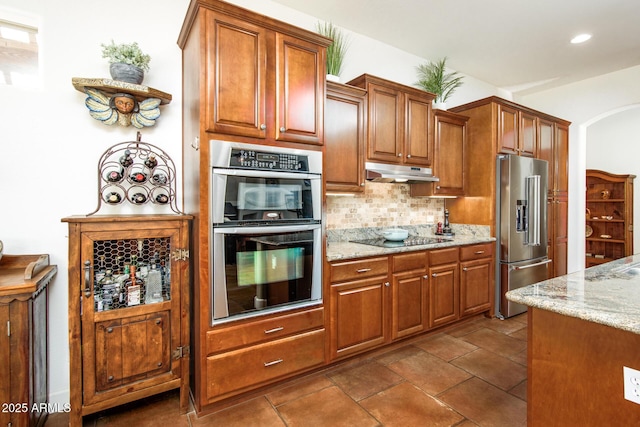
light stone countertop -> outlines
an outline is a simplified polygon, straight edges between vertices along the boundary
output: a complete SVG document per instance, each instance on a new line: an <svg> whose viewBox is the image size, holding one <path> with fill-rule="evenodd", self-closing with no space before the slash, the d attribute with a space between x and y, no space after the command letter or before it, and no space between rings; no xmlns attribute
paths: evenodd
<svg viewBox="0 0 640 427"><path fill-rule="evenodd" d="M507 299L518 303L572 317L601 324L634 333L640 334L640 254L638 254L569 274L510 291L506 295Z"/></svg>
<svg viewBox="0 0 640 427"><path fill-rule="evenodd" d="M379 232L382 228L378 229L372 228L364 229L328 230L326 254L328 261L344 260L406 252L450 247L481 243L495 242L495 237L489 236L489 227L451 224L455 235L444 239L452 239L433 244L391 247L380 247L357 243L350 241L379 237ZM402 226L398 228L408 229L410 236L436 237L432 231L433 226L422 226Z"/></svg>

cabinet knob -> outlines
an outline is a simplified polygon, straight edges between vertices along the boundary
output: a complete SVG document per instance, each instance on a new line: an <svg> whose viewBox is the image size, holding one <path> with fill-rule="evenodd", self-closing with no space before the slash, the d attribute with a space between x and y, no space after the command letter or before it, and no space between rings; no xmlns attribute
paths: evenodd
<svg viewBox="0 0 640 427"><path fill-rule="evenodd" d="M265 130L266 128L266 124L261 124L260 127L261 130Z"/></svg>
<svg viewBox="0 0 640 427"><path fill-rule="evenodd" d="M110 382L114 380L114 376L110 375L108 378L108 382L109 380Z"/></svg>
<svg viewBox="0 0 640 427"><path fill-rule="evenodd" d="M428 279L429 276L428 275L424 275L423 277L424 279Z"/></svg>
<svg viewBox="0 0 640 427"><path fill-rule="evenodd" d="M107 333L111 333L113 332L113 328L111 327L107 328L106 331Z"/></svg>
<svg viewBox="0 0 640 427"><path fill-rule="evenodd" d="M437 274L436 273L432 273L432 277L435 277L433 278L437 277Z"/></svg>
<svg viewBox="0 0 640 427"><path fill-rule="evenodd" d="M408 153L407 158L411 158L412 157L410 153L409 155Z"/></svg>
<svg viewBox="0 0 640 427"><path fill-rule="evenodd" d="M164 364L162 362L158 362L157 365L159 367L160 367Z"/></svg>
<svg viewBox="0 0 640 427"><path fill-rule="evenodd" d="M468 271L468 268L467 267L463 267L462 270L462 271L466 271L464 272Z"/></svg>
<svg viewBox="0 0 640 427"><path fill-rule="evenodd" d="M398 157L402 157L402 153L398 153L397 155Z"/></svg>
<svg viewBox="0 0 640 427"><path fill-rule="evenodd" d="M387 287L391 286L390 285L390 282L386 282L383 284Z"/></svg>
<svg viewBox="0 0 640 427"><path fill-rule="evenodd" d="M441 186L437 185L435 188L438 190L442 189L441 188Z"/></svg>
<svg viewBox="0 0 640 427"><path fill-rule="evenodd" d="M365 186L365 183L363 182L359 185L363 187Z"/></svg>
<svg viewBox="0 0 640 427"><path fill-rule="evenodd" d="M286 128L284 127L280 127L280 132L285 132L286 130Z"/></svg>

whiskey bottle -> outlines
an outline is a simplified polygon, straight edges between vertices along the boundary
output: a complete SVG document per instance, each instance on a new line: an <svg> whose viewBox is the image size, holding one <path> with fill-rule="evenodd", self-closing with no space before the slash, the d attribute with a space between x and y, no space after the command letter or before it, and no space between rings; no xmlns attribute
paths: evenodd
<svg viewBox="0 0 640 427"><path fill-rule="evenodd" d="M126 305L131 306L139 305L141 302L141 296L142 290L144 286L144 280L136 276L136 265L132 264L130 267L130 275L128 279L124 281Z"/></svg>
<svg viewBox="0 0 640 427"><path fill-rule="evenodd" d="M158 163L157 159L156 159L155 155L151 154L150 154L148 158L146 159L144 163L150 170L156 167Z"/></svg>

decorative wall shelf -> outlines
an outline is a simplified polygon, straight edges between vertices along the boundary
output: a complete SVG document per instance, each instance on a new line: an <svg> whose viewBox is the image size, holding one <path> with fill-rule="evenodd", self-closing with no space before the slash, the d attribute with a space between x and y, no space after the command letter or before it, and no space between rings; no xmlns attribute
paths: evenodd
<svg viewBox="0 0 640 427"><path fill-rule="evenodd" d="M159 105L165 105L171 102L172 95L147 86L102 78L86 78L72 77L72 84L75 89L86 94L85 104L93 118L102 122L107 125L118 124L124 126L132 125L138 128L153 126L160 115Z"/></svg>

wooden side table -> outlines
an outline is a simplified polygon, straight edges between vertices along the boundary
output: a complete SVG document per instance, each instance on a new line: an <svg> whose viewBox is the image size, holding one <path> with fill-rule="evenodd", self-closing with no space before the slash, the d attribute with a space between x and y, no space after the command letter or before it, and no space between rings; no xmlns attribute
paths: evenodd
<svg viewBox="0 0 640 427"><path fill-rule="evenodd" d="M49 264L49 255L4 255L0 260L0 405L0 425L23 426L43 426L48 414L48 379L47 375L48 363L48 295L47 286L57 271L57 266Z"/></svg>

